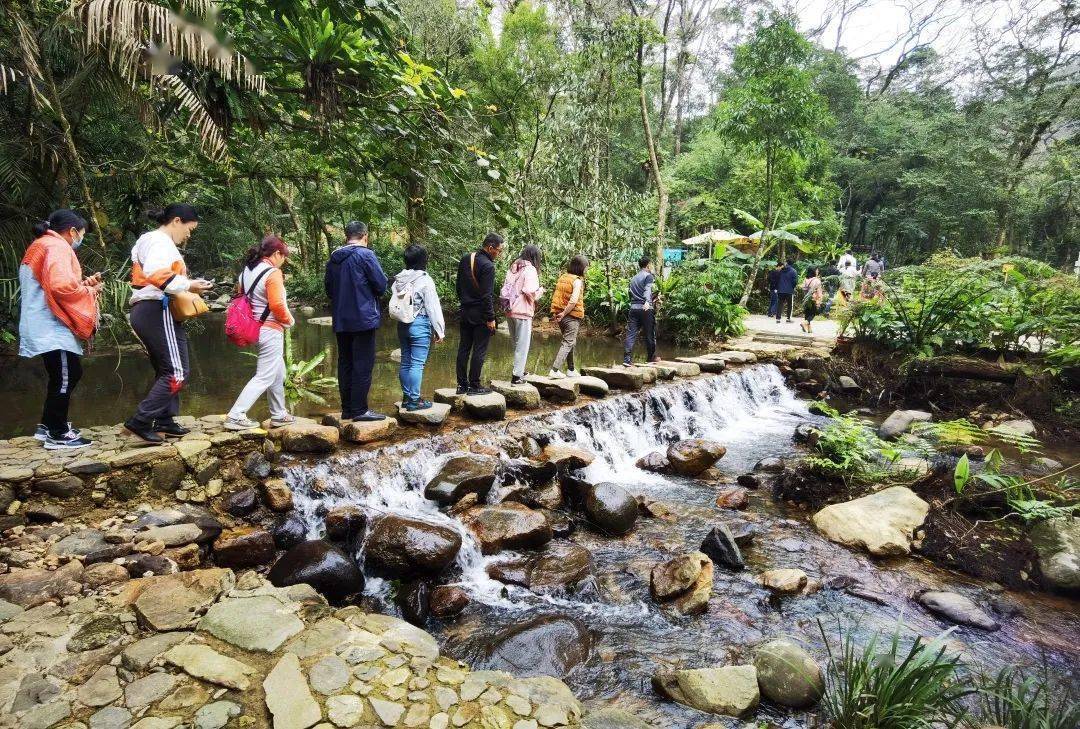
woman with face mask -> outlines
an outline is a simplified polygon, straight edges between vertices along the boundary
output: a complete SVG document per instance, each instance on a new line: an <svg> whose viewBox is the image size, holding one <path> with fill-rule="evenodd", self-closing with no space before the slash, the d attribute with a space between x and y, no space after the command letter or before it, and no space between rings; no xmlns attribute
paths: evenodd
<svg viewBox="0 0 1080 729"><path fill-rule="evenodd" d="M131 254L132 262L131 283L134 290L131 300L130 325L146 351L155 370L156 379L134 415L125 422L125 428L145 442L162 443L164 436L181 437L190 431L174 421L179 411L179 393L189 374L188 343L183 323L174 320L168 305L168 296L182 292L203 293L212 288L212 283L202 279L191 279L180 251L198 225L199 218L192 205L175 203L149 216L159 224L157 228L144 234L136 241Z"/></svg>
<svg viewBox="0 0 1080 729"><path fill-rule="evenodd" d="M87 221L71 210L61 209L50 214L49 218L33 227L34 240L23 257L19 272L21 296L20 337L20 355L26 357L41 356L47 373L47 384L44 408L34 436L50 450L75 449L92 445L67 419L71 395L82 374L81 357L83 350L79 340L89 340L95 332L99 317L97 298L101 288L100 273L85 279L74 251L81 245L87 226Z"/></svg>

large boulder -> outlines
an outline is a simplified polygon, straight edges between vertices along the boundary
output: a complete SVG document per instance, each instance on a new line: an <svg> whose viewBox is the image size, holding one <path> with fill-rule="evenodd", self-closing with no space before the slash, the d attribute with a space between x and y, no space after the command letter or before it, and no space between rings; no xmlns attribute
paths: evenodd
<svg viewBox="0 0 1080 729"><path fill-rule="evenodd" d="M139 620L145 627L157 631L167 631L187 628L193 626L203 612L224 593L232 589L235 583L233 572L229 569L215 568L145 578L141 583L142 589L134 604L135 612Z"/></svg>
<svg viewBox="0 0 1080 729"><path fill-rule="evenodd" d="M591 654L593 642L592 637L584 625L576 619L562 615L543 615L523 623L513 625L497 635L486 649L482 664L486 669L510 671L515 677L550 676L562 679L575 667L588 659Z"/></svg>
<svg viewBox="0 0 1080 729"><path fill-rule="evenodd" d="M932 415L924 411L912 410L896 410L878 427L878 436L887 440L894 440L909 430L915 422L928 422L932 420Z"/></svg>
<svg viewBox="0 0 1080 729"><path fill-rule="evenodd" d="M490 576L502 582L519 585L537 592L544 592L572 587L583 580L589 578L593 572L593 563L590 552L583 547L568 541L554 541L545 546L543 550L489 566L488 571Z"/></svg>
<svg viewBox="0 0 1080 729"><path fill-rule="evenodd" d="M997 630L1000 626L997 622L970 599L955 592L933 590L922 592L917 598L919 603L932 612L953 623L975 627L989 631Z"/></svg>
<svg viewBox="0 0 1080 729"><path fill-rule="evenodd" d="M812 519L814 526L825 536L832 541L852 547L862 548L875 555L902 555L910 553L912 537L915 531L924 522L930 506L907 487L896 486L847 502L828 506L817 512Z"/></svg>
<svg viewBox="0 0 1080 729"><path fill-rule="evenodd" d="M491 457L477 454L453 457L445 463L439 471L428 483L425 488L425 497L446 504L455 503L469 493L475 493L481 499L487 496L494 482L498 464L497 460Z"/></svg>
<svg viewBox="0 0 1080 729"><path fill-rule="evenodd" d="M436 576L452 564L461 546L461 535L452 528L394 514L387 514L374 521L365 540L364 549L365 564L388 575L401 578Z"/></svg>
<svg viewBox="0 0 1080 729"><path fill-rule="evenodd" d="M557 475L557 466L555 462L523 458L518 458L505 463L502 470L503 475L502 482L507 483L514 481L518 483L536 487L545 486L553 482Z"/></svg>
<svg viewBox="0 0 1080 729"><path fill-rule="evenodd" d="M755 667L751 665L731 666L671 671L663 671L653 676L653 685L660 692L673 700L700 711L737 717L745 716L759 705L760 695Z"/></svg>
<svg viewBox="0 0 1080 729"><path fill-rule="evenodd" d="M824 692L824 683L821 670L816 661L802 648L791 640L782 638L768 642L756 650L754 661L760 693L768 700L782 706L794 708L805 708L817 704Z"/></svg>
<svg viewBox="0 0 1080 729"><path fill-rule="evenodd" d="M543 448L542 458L554 464L559 468L574 470L587 467L594 461L596 456L592 452L571 446L560 444L548 444Z"/></svg>
<svg viewBox="0 0 1080 729"><path fill-rule="evenodd" d="M278 588L304 583L309 585L331 600L340 600L363 591L364 583L363 575L352 558L338 547L324 540L312 540L298 544L286 552L271 568L268 574L269 581Z"/></svg>
<svg viewBox="0 0 1080 729"><path fill-rule="evenodd" d="M488 555L497 553L507 549L531 549L541 547L552 539L553 534L549 520L544 513L517 503L510 502L491 506L475 506L466 511L462 516L462 520L480 543L482 553Z"/></svg>
<svg viewBox="0 0 1080 729"><path fill-rule="evenodd" d="M594 485L588 493L584 502L584 509L592 525L601 531L612 535L621 536L632 530L639 513L637 499L617 484L604 482Z"/></svg>
<svg viewBox="0 0 1080 729"><path fill-rule="evenodd" d="M679 475L693 477L698 475L715 464L715 462L725 455L726 451L725 447L715 442L703 439L688 439L679 441L669 446L667 450L667 459L673 472Z"/></svg>
<svg viewBox="0 0 1080 729"><path fill-rule="evenodd" d="M697 614L706 612L712 591L714 570L711 560L702 552L693 552L657 565L652 569L650 577L650 592L658 602L669 604L682 614Z"/></svg>
<svg viewBox="0 0 1080 729"><path fill-rule="evenodd" d="M661 451L654 451L638 458L635 463L636 467L643 470L659 473L667 473L671 471L670 463L665 453Z"/></svg>
<svg viewBox="0 0 1080 729"><path fill-rule="evenodd" d="M1039 555L1039 561L1044 581L1052 588L1064 591L1080 591L1080 517L1063 517L1040 522L1031 529L1030 538Z"/></svg>

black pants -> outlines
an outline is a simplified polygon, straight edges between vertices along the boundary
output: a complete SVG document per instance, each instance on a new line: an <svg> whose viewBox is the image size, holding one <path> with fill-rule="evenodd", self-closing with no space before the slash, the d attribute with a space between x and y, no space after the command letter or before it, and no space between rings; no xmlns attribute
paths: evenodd
<svg viewBox="0 0 1080 729"><path fill-rule="evenodd" d="M492 333L486 322L474 323L464 317L460 323L460 337L456 360L456 378L458 387L481 387L481 374Z"/></svg>
<svg viewBox="0 0 1080 729"><path fill-rule="evenodd" d="M656 350L655 310L631 309L629 313L628 327L624 347L624 361L630 361L633 349L639 331L643 334L647 352L647 362L655 358Z"/></svg>
<svg viewBox="0 0 1080 729"><path fill-rule="evenodd" d="M187 336L183 326L174 320L168 308L159 300L147 300L134 304L129 317L132 329L144 347L155 370L156 378L149 391L140 404L133 419L140 426L150 428L156 423L170 422L180 412L180 392L190 373Z"/></svg>
<svg viewBox="0 0 1080 729"><path fill-rule="evenodd" d="M342 418L346 419L362 415L369 410L368 398L371 385L375 356L375 341L376 329L360 332L341 332L336 334L338 345L338 385L342 408Z"/></svg>
<svg viewBox="0 0 1080 729"><path fill-rule="evenodd" d="M811 299L804 304L804 317L807 322L811 322L819 312L818 305Z"/></svg>
<svg viewBox="0 0 1080 729"><path fill-rule="evenodd" d="M51 436L57 438L62 437L68 430L68 416L71 394L77 385L82 375L81 359L79 355L63 350L52 350L41 355L48 377L45 399L40 423L47 427Z"/></svg>
<svg viewBox="0 0 1080 729"><path fill-rule="evenodd" d="M786 306L786 317L789 321L792 315L793 303L793 293L778 293L778 304L776 312L776 321L780 321Z"/></svg>

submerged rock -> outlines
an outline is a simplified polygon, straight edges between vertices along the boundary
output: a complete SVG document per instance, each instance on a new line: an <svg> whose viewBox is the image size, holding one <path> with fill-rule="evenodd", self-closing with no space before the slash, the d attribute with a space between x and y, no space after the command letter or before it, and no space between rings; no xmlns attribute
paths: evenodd
<svg viewBox="0 0 1080 729"><path fill-rule="evenodd" d="M863 548L875 555L902 555L910 553L914 531L924 522L930 506L907 487L895 486L845 503L830 505L819 511L812 518L814 526L825 536L832 541L853 547Z"/></svg>
<svg viewBox="0 0 1080 729"><path fill-rule="evenodd" d="M550 542L542 551L505 562L501 562L490 566L487 571L491 577L502 582L519 585L539 592L570 587L591 576L593 572L593 563L590 552L581 546L566 541Z"/></svg>
<svg viewBox="0 0 1080 729"><path fill-rule="evenodd" d="M467 593L461 587L450 585L442 585L436 587L432 590L429 602L431 615L444 619L458 615L468 606L470 599Z"/></svg>
<svg viewBox="0 0 1080 729"><path fill-rule="evenodd" d="M993 631L999 629L999 624L970 599L955 592L943 591L926 591L917 596L918 602L932 612L954 623L975 627L989 631Z"/></svg>
<svg viewBox="0 0 1080 729"><path fill-rule="evenodd" d="M679 441L669 446L666 456L672 471L679 475L691 477L696 476L712 466L726 454L726 448L722 445L713 441L702 439L688 439Z"/></svg>
<svg viewBox="0 0 1080 729"><path fill-rule="evenodd" d="M758 577L763 586L772 591L784 595L798 594L807 584L808 578L803 570L794 568L783 568L765 571Z"/></svg>
<svg viewBox="0 0 1080 729"><path fill-rule="evenodd" d="M297 545L290 549L273 565L268 574L269 581L278 588L303 583L308 584L331 600L340 600L363 591L364 582L363 575L352 558L339 548L324 540L311 540Z"/></svg>
<svg viewBox="0 0 1080 729"><path fill-rule="evenodd" d="M570 617L556 614L539 616L521 624L514 625L495 636L485 651L483 665L489 669L510 671L516 676L526 677L543 675L562 678L578 665L586 661L591 655L593 644L592 637L582 622Z"/></svg>
<svg viewBox="0 0 1080 729"><path fill-rule="evenodd" d="M801 647L792 641L783 638L769 642L757 649L754 660L760 692L766 699L778 705L795 708L804 708L817 704L824 692L824 683L821 670L816 661Z"/></svg>
<svg viewBox="0 0 1080 729"><path fill-rule="evenodd" d="M462 519L480 544L482 553L486 555L495 554L506 549L531 549L541 547L552 539L552 531L548 519L543 513L520 504L511 502L490 506L474 506L462 514Z"/></svg>
<svg viewBox="0 0 1080 729"><path fill-rule="evenodd" d="M366 564L393 577L406 578L424 576L436 576L453 563L461 546L461 535L452 528L394 514L386 514L373 522L364 544L364 558Z"/></svg>
<svg viewBox="0 0 1080 729"><path fill-rule="evenodd" d="M415 580L401 586L397 593L396 600L404 618L414 625L423 626L431 612L431 602L432 588L430 583L422 580Z"/></svg>
<svg viewBox="0 0 1080 729"><path fill-rule="evenodd" d="M713 562L735 570L741 570L745 566L736 537L725 523L721 523L711 529L700 546L700 551L708 556Z"/></svg>
<svg viewBox="0 0 1080 729"><path fill-rule="evenodd" d="M474 493L481 498L485 498L494 483L498 462L495 458L474 454L452 458L446 462L435 476L428 483L425 488L425 497L446 504L455 503L467 494Z"/></svg>
<svg viewBox="0 0 1080 729"><path fill-rule="evenodd" d="M620 536L632 530L638 516L638 501L622 487L612 483L600 483L592 487L584 501L584 508L592 525L605 533Z"/></svg>

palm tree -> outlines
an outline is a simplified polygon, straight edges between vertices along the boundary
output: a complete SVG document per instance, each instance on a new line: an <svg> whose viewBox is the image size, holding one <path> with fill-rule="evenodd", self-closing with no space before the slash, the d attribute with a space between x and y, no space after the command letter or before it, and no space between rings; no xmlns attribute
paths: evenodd
<svg viewBox="0 0 1080 729"><path fill-rule="evenodd" d="M739 304L745 307L751 293L763 256L779 242L782 247L789 243L799 250L807 253L813 251L813 246L802 239L798 234L808 231L821 221L809 219L797 220L770 230L756 217L746 211L735 209L732 214L756 230L748 238L757 242L755 256Z"/></svg>

